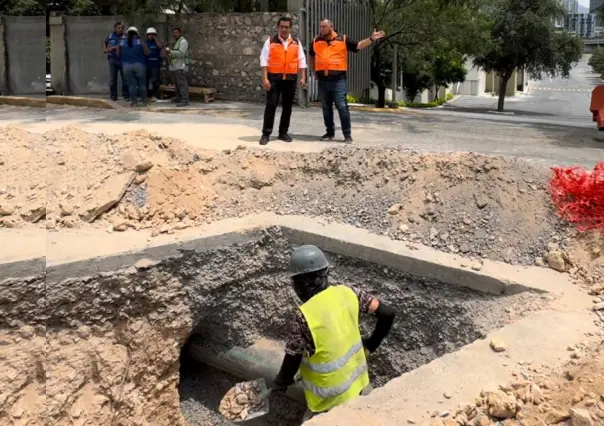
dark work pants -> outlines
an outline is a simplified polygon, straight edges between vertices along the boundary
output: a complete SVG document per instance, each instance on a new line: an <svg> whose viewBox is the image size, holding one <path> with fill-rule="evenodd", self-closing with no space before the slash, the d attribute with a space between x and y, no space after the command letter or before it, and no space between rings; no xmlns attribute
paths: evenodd
<svg viewBox="0 0 604 426"><path fill-rule="evenodd" d="M146 78L146 88L148 92L150 97L160 98L159 97L160 81L161 69L157 67L147 67ZM151 83L153 88L149 91L149 83Z"/></svg>
<svg viewBox="0 0 604 426"><path fill-rule="evenodd" d="M279 128L279 135L287 133L289 129L293 103L295 96L297 80L271 80L271 89L267 92L266 105L264 115L263 127L262 134L269 137L273 131L274 122L276 110L279 103L279 99L282 98L282 110Z"/></svg>
<svg viewBox="0 0 604 426"><path fill-rule="evenodd" d="M120 60L114 57L110 57L108 61L110 77L110 96L112 100L117 100L118 96L118 73L120 77L122 82L122 95L125 99L129 99L129 90L127 81L124 77L123 69L122 64Z"/></svg>
<svg viewBox="0 0 604 426"><path fill-rule="evenodd" d="M319 80L318 83L319 95L321 102L323 113L324 122L327 134L331 135L335 135L335 129L333 107L334 102L339 114L342 130L344 137L351 137L351 120L347 100L347 79L340 79L331 81Z"/></svg>
<svg viewBox="0 0 604 426"><path fill-rule="evenodd" d="M178 103L182 102L183 103L189 103L189 91L187 77L187 71L180 69L182 70L176 70L172 71L174 76L175 86L176 91L175 94L175 101Z"/></svg>

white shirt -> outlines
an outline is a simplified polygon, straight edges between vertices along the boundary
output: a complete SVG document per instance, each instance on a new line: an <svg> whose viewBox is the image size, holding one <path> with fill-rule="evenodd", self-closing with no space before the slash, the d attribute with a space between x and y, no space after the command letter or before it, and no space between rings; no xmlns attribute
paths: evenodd
<svg viewBox="0 0 604 426"><path fill-rule="evenodd" d="M261 52L260 61L261 67L268 67L269 56L270 50L270 44L271 36L266 41ZM303 49L301 45L299 45L298 54L298 69L306 69L307 67L306 57ZM287 51L288 45L287 40L283 40L280 36L279 38Z"/></svg>

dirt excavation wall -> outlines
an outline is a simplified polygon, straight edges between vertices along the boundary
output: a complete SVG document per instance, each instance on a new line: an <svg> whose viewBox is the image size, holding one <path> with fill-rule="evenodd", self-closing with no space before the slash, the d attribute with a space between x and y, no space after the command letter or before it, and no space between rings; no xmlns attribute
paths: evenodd
<svg viewBox="0 0 604 426"><path fill-rule="evenodd" d="M248 346L261 338L284 340L288 327L288 321L295 308L294 294L284 273L292 244L283 237L280 228L274 228L218 239L158 263L142 260L134 266L114 271L104 271L103 263L80 262L49 268L47 276L48 342L45 370L48 425L60 425L92 421L96 424L181 424L178 389L180 349L190 334L202 330L210 330L213 337L228 345ZM370 291L397 308L400 319L383 348L371 360L372 377L377 385L485 335L487 331L504 325L541 304L541 298L526 293L503 298L409 276L374 265L329 254L335 265L332 281L357 285ZM188 401L189 412L196 412L198 424L203 424L199 418L199 407L208 401ZM364 322L363 329L368 331L372 324ZM99 270L98 274L88 275L91 269Z"/></svg>

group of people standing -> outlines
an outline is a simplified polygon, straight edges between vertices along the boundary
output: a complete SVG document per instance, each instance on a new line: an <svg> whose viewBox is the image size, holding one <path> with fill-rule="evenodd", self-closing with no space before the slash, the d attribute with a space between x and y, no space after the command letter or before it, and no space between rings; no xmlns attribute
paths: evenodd
<svg viewBox="0 0 604 426"><path fill-rule="evenodd" d="M275 113L280 97L282 101L282 110L277 139L290 143L292 139L288 132L298 78L300 75L299 86L306 87L307 69L308 65L315 74L318 86L326 132L319 140L330 141L335 138L335 127L333 109L334 104L338 111L345 143L352 143L351 121L347 100L348 51L354 53L371 45L386 34L382 31L374 31L372 35L361 41L350 40L345 34L336 33L332 20L323 20L320 24L320 34L315 37L309 47L309 55L310 59L308 63L299 39L291 35L293 20L289 17L281 17L278 22L277 34L268 38L260 55L260 61L263 72L263 85L267 93L262 134L259 143L264 146L269 142L273 129Z"/></svg>
<svg viewBox="0 0 604 426"><path fill-rule="evenodd" d="M150 96L152 101L157 101L159 96L161 77L161 67L164 60L169 60L169 68L174 77L176 88L176 95L173 100L180 107L187 106L189 101L188 86L186 75L190 62L190 58L188 42L182 35L180 28L172 28L172 34L174 41L173 47L169 48L158 36L155 28L151 27L147 29L145 39L141 39L137 28L132 26L124 33L124 25L118 21L114 26L114 31L107 36L104 41L104 52L108 58L110 77L110 95L112 100L118 100L118 87L117 80L119 75L122 81L122 95L125 101L130 101L132 107L137 106L139 100L146 105Z"/></svg>

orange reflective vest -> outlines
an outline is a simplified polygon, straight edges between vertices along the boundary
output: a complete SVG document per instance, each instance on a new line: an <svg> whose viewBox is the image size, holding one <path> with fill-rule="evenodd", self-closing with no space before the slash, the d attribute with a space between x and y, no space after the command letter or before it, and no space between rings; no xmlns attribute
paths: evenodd
<svg viewBox="0 0 604 426"><path fill-rule="evenodd" d="M284 79L293 80L297 78L298 68L298 58L300 46L298 39L291 37L287 40L287 50L278 35L276 35L270 38L269 57L267 71L269 75L272 79Z"/></svg>
<svg viewBox="0 0 604 426"><path fill-rule="evenodd" d="M324 72L325 76L329 75L329 71L346 72L348 67L346 41L346 35L339 35L334 32L334 36L328 41L319 36L316 37L313 42L313 49L315 53L315 72Z"/></svg>

